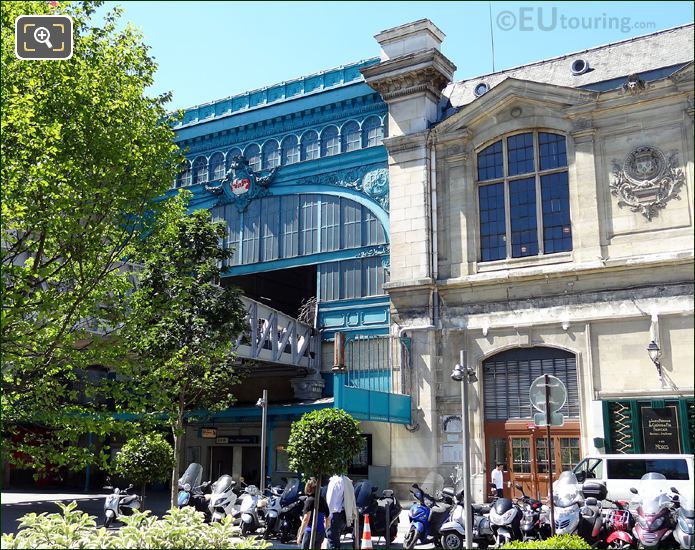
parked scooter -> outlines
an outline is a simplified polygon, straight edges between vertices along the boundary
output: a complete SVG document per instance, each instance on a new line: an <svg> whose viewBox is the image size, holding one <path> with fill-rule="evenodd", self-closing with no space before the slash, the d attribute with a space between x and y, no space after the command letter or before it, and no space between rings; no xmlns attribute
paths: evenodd
<svg viewBox="0 0 695 550"><path fill-rule="evenodd" d="M520 526L523 514L520 508L511 499L505 498L497 498L491 506L489 517L491 527L495 541L495 546L498 547L514 540L519 540L522 538Z"/></svg>
<svg viewBox="0 0 695 550"><path fill-rule="evenodd" d="M456 505L451 512L449 519L442 526L440 530L440 543L443 548L453 550L465 547L465 539L464 496L463 490L459 490L456 495ZM491 506L488 504L472 504L473 516L472 541L475 547L482 548L486 548L494 543L494 538L489 519L485 514L489 514Z"/></svg>
<svg viewBox="0 0 695 550"><path fill-rule="evenodd" d="M355 485L355 500L358 513L359 533L363 532L365 515L369 514L371 533L373 537L386 537L388 532L389 542L395 541L398 528L401 506L393 491L387 489L383 491L382 497L378 498L378 488L368 480L362 480ZM389 524L388 529L386 525L387 518L387 507Z"/></svg>
<svg viewBox="0 0 695 550"><path fill-rule="evenodd" d="M551 536L551 527L548 516L549 511L547 507L542 505L541 501L532 498L525 494L521 483L517 482L514 485L517 490L521 492L522 512L522 518L520 524L521 537L522 541L537 540L544 540Z"/></svg>
<svg viewBox="0 0 695 550"><path fill-rule="evenodd" d="M260 498L259 489L254 485L247 485L244 490L239 510L234 513L234 517L241 517L241 535L247 535L254 533L261 525L258 506Z"/></svg>
<svg viewBox="0 0 695 550"><path fill-rule="evenodd" d="M673 537L680 546L681 550L695 547L694 527L695 519L695 513L692 501L684 499L682 499L678 510L676 526L673 531ZM671 491L677 495L680 493L672 486Z"/></svg>
<svg viewBox="0 0 695 550"><path fill-rule="evenodd" d="M104 512L105 516L104 523L104 527L109 528L113 521L117 521L120 516L124 515L128 516L132 514L134 510L139 510L141 506L141 497L135 494L128 494L128 491L134 487L131 483L127 488L122 490L116 487L110 486L111 480L107 478L108 485L102 488L113 491L112 494L106 496L104 506Z"/></svg>
<svg viewBox="0 0 695 550"><path fill-rule="evenodd" d="M205 495L208 499L210 517L212 522L218 522L228 516L233 515L233 508L238 496L233 491L236 483L230 476L225 474L219 477L210 487L210 495Z"/></svg>
<svg viewBox="0 0 695 550"><path fill-rule="evenodd" d="M564 471L554 484L555 534L576 534L591 544L601 540L605 540L605 535L601 501L605 499L607 495L606 486L601 483L593 482L586 482L580 486L573 471ZM581 487L581 494L578 488Z"/></svg>
<svg viewBox="0 0 695 550"><path fill-rule="evenodd" d="M279 518L279 536L280 542L284 544L294 540L301 525L304 503L307 497L303 495L299 495L299 490L295 501L288 497L287 500L288 504L282 506Z"/></svg>
<svg viewBox="0 0 695 550"><path fill-rule="evenodd" d="M209 507L209 501L210 481L201 484L203 470L202 465L195 463L191 463L178 481L178 486L179 490L177 500L178 507L193 506L198 511L205 515L205 521L210 521L211 514Z"/></svg>
<svg viewBox="0 0 695 550"><path fill-rule="evenodd" d="M639 492L635 487L629 489L632 493L639 496L639 503L635 517L636 524L634 530L634 534L642 548L660 548L668 545L668 540L676 526L674 507L674 499L664 491L667 481L663 474L650 472L641 477Z"/></svg>
<svg viewBox="0 0 695 550"><path fill-rule="evenodd" d="M298 499L299 485L299 479L293 478L286 481L285 486L277 486L270 488L269 492L268 503L265 509L265 529L262 537L267 540L278 533L280 526L280 517L284 506L294 503Z"/></svg>
<svg viewBox="0 0 695 550"><path fill-rule="evenodd" d="M605 500L614 504L615 508L609 511L605 522L606 536L605 541L607 548L617 548L621 549L628 548L634 548L636 545L633 533L635 522L630 510L628 501L614 501L606 498Z"/></svg>
<svg viewBox="0 0 695 550"><path fill-rule="evenodd" d="M419 542L426 543L431 535L435 546L439 547L441 543L440 529L447 519L454 504L454 488L445 488L441 490L442 500L438 499L424 491L418 484L413 484L410 491L416 500L409 510L410 525L403 544L403 549L410 550ZM443 486L443 479L440 475L441 482ZM426 481L423 485L429 485ZM431 486L436 487L434 482ZM439 491L432 491L436 494Z"/></svg>

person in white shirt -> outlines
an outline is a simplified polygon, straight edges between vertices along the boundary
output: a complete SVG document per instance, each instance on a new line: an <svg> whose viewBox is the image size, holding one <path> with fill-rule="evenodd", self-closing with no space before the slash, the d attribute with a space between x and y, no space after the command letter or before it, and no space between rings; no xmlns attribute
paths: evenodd
<svg viewBox="0 0 695 550"><path fill-rule="evenodd" d="M344 485L342 476L335 475L330 478L327 488L326 499L328 504L329 512L329 525L326 532L328 548L340 548L340 538L346 524L345 506L344 499Z"/></svg>
<svg viewBox="0 0 695 550"><path fill-rule="evenodd" d="M504 481L503 480L503 464L497 464L495 469L493 469L491 476L491 483L495 485L496 493L498 498L502 498L503 496Z"/></svg>

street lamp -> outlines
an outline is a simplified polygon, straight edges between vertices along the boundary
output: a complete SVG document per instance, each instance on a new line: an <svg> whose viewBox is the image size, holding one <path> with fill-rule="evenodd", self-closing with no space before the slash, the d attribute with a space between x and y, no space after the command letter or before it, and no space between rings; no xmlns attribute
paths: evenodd
<svg viewBox="0 0 695 550"><path fill-rule="evenodd" d="M268 396L268 391L264 389L262 397L258 399L256 406L261 407L262 409L261 443L261 463L260 468L261 472L260 477L260 491L261 495L264 494L266 478L266 454L267 422Z"/></svg>
<svg viewBox="0 0 695 550"><path fill-rule="evenodd" d="M462 417L463 441L463 457L464 513L465 549L472 549L472 538L471 534L473 521L472 512L472 504L470 484L470 461L469 438L468 392L468 384L473 383L478 381L474 367L467 366L467 350L460 350L460 362L455 365L451 377L454 381L461 382Z"/></svg>
<svg viewBox="0 0 695 550"><path fill-rule="evenodd" d="M650 358L655 365L657 369L659 380L663 383L662 367L660 361L661 351L657 343L653 339L646 349L648 353Z"/></svg>

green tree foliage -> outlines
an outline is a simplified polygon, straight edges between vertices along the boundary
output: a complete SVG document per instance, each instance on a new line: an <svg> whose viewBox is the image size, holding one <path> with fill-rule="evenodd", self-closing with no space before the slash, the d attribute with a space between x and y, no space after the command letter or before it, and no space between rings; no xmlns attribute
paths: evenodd
<svg viewBox="0 0 695 550"><path fill-rule="evenodd" d="M172 506L176 495L176 484L179 477L181 454L181 437L184 431L187 412L202 409L213 411L230 407L235 400L231 388L241 380L232 347L243 327L245 312L237 289L229 285L222 287L218 285L219 265L230 258L231 251L220 246L227 229L224 222L213 222L209 210L198 210L190 215L186 214L186 200L191 194L187 192L170 201L167 208L152 220L149 235L141 244L137 257L142 266L137 288L128 299L128 319L119 333L131 359L119 367L124 399L118 406L125 412L142 416L164 418L173 431L176 464L172 476Z"/></svg>
<svg viewBox="0 0 695 550"><path fill-rule="evenodd" d="M2 113L1 174L2 224L2 422L5 458L41 471L65 466L77 470L95 461L94 450L77 441L87 433L102 434L137 428L133 423L119 423L105 410L102 389L79 377L85 367L105 361L100 345L108 344L108 339L94 338L89 326L97 319L109 322L111 308L130 285L122 260L130 257L139 232L133 221L156 208L151 199L162 195L173 181L180 157L164 105L170 96L147 97L145 91L152 83L156 66L139 32L129 25L117 30L118 9L111 12L100 22L91 21L98 2L60 3L16 1L0 4L2 81L0 94ZM74 25L74 55L64 61L19 61L14 54L14 21L19 14L70 14ZM39 429L24 431L28 425Z"/></svg>
<svg viewBox="0 0 695 550"><path fill-rule="evenodd" d="M76 509L76 502L65 505L58 503L63 513L27 514L20 519L20 529L16 535L2 534L2 548L13 549L34 549L47 548L51 549L78 548L110 549L129 548L154 549L168 548L231 549L267 549L271 544L255 537L241 538L239 526L232 526L232 516L210 525L205 524L203 514L189 507L171 509L161 520L147 513L136 512L131 516L123 516L119 519L125 524L117 532L110 532L103 528L96 529L96 518Z"/></svg>
<svg viewBox="0 0 695 550"><path fill-rule="evenodd" d="M130 439L120 450L116 456L113 465L113 471L133 484L141 486L141 495L144 500L146 484L158 481L167 481L171 473L174 463L173 449L160 433L151 433L143 436Z"/></svg>
<svg viewBox="0 0 695 550"><path fill-rule="evenodd" d="M361 450L363 441L359 428L359 422L342 409L326 409L314 410L302 416L300 420L292 424L287 450L290 470L318 477L317 487L321 487L321 479L328 475L346 473L353 457ZM309 546L314 548L319 505L319 499L315 499L314 511L312 515L312 532Z"/></svg>

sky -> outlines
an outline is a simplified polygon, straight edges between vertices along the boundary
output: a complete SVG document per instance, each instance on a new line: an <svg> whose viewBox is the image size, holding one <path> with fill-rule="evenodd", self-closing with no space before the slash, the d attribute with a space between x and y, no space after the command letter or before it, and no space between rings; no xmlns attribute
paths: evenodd
<svg viewBox="0 0 695 550"><path fill-rule="evenodd" d="M441 50L457 67L454 79L459 80L493 72L508 68L693 22L693 2L425 2L421 1L289 2L122 1L105 3L99 15L119 4L124 10L122 23L130 22L140 29L159 66L150 94L173 91L173 99L168 108L175 109L193 106L379 55L379 47L373 36L380 31L422 18L428 18L446 34Z"/></svg>

